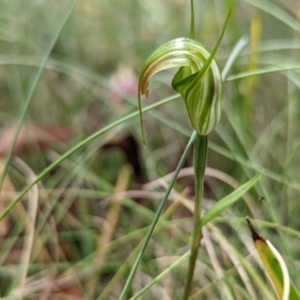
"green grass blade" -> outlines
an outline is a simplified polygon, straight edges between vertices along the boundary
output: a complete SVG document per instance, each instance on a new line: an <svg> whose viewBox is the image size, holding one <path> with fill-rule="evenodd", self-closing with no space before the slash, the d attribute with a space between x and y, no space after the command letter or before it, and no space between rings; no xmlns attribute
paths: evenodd
<svg viewBox="0 0 300 300"><path fill-rule="evenodd" d="M110 130L115 127L129 120L138 115L139 115L139 111L136 111L108 125L96 132L77 144L66 152L59 158L48 166L42 172L37 175L36 179L24 188L9 204L2 213L0 217L0 222L8 213L33 186L38 182L47 174L57 166L63 161L77 151L82 148L89 143ZM143 109L143 113L159 106L165 104L178 98L178 94L174 96L170 97L162 100L147 107Z"/></svg>
<svg viewBox="0 0 300 300"><path fill-rule="evenodd" d="M185 253L174 263L167 268L156 277L148 284L139 291L139 292L129 299L130 300L135 300L137 299L147 291L155 284L159 282L161 280L174 269L180 265L182 263L188 258L190 254L190 250Z"/></svg>
<svg viewBox="0 0 300 300"><path fill-rule="evenodd" d="M194 130L191 136L189 142L188 142L179 162L173 175L172 179L169 184L163 199L160 204L156 213L153 219L149 229L145 237L145 239L140 251L133 265L124 287L120 296L119 300L124 300L127 294L133 280L139 264L142 258L156 225L162 212L166 202L172 189L178 175L187 157L190 148L193 144L196 138L197 134Z"/></svg>
<svg viewBox="0 0 300 300"><path fill-rule="evenodd" d="M52 50L60 34L71 14L78 0L73 0L69 5L64 16L59 24L56 29L45 53L41 60L41 62L37 71L31 82L26 96L25 101L20 110L20 113L17 119L17 123L16 130L14 134L13 140L7 153L4 168L0 178L0 191L1 191L4 179L7 173L10 160L14 148L20 131L25 118L26 113L36 87L39 80Z"/></svg>
<svg viewBox="0 0 300 300"><path fill-rule="evenodd" d="M266 0L262 1L263 0L243 0L256 7L273 16L287 25L296 31L300 32L300 22L279 8L279 7L272 3Z"/></svg>
<svg viewBox="0 0 300 300"><path fill-rule="evenodd" d="M245 78L253 76L257 76L259 75L272 73L276 72L280 72L292 70L298 70L300 69L300 65L288 65L286 66L278 66L263 68L258 69L249 71L242 72L238 74L229 76L225 81L226 82L233 81L239 79Z"/></svg>
<svg viewBox="0 0 300 300"><path fill-rule="evenodd" d="M193 234L194 234L202 229L201 228L209 222L223 211L240 199L241 196L246 192L259 180L263 173L263 171L262 171L235 190L212 206L203 216L194 231Z"/></svg>

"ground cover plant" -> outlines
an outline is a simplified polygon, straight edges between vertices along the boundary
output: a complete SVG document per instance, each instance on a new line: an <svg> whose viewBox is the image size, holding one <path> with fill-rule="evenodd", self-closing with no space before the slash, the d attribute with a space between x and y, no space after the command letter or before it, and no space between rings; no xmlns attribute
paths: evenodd
<svg viewBox="0 0 300 300"><path fill-rule="evenodd" d="M299 93L300 1L259 1L253 0L223 1L187 1L66 1L62 3L33 1L3 1L1 16L1 139L0 143L1 167L0 294L3 299L277 299L297 299L300 281L299 262ZM142 103L144 131L140 133L138 93L148 94L148 100ZM272 270L274 253L273 244L284 262ZM198 98L209 104L203 112L197 113ZM210 115L211 105L223 103L215 106L215 115ZM254 238L254 244L247 225L246 216ZM261 256L265 245L272 247ZM193 56L200 54L200 64ZM276 286L274 290L268 275ZM218 94L220 84L223 92Z"/></svg>

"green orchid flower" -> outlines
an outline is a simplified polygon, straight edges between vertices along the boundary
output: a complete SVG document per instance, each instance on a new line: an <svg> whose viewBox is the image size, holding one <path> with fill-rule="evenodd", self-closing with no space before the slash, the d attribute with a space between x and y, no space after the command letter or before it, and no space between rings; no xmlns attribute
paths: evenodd
<svg viewBox="0 0 300 300"><path fill-rule="evenodd" d="M148 96L148 84L151 77L160 71L174 67L180 67L179 71L175 75L172 82L172 86L176 91L180 93L185 102L191 123L196 132L200 135L207 135L214 129L219 122L221 117L222 101L222 79L220 71L215 59L211 58L211 54L201 43L189 38L176 38L163 45L151 54L144 64L140 74L139 85L139 94L138 96L141 121L143 125L143 118L141 110L141 94Z"/></svg>

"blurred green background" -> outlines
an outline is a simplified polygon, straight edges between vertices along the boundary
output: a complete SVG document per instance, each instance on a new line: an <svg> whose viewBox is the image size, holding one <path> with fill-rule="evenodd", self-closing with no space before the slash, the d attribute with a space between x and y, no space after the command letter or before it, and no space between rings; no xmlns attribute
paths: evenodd
<svg viewBox="0 0 300 300"><path fill-rule="evenodd" d="M283 255L296 285L300 282L299 246L300 136L300 77L299 73L300 45L300 2L296 0L275 1L239 0L216 58L222 70L236 45L243 45L231 68L224 87L222 121L210 137L208 165L211 169L206 181L204 210L264 168L265 176L248 195L205 229L205 246L199 257L193 291L201 293L194 299L272 299L272 289L259 265L243 218L248 215L262 221L255 222ZM174 170L186 143L192 131L183 101L178 98L145 114L146 148L142 145L138 115L113 128L86 145L44 176L39 186L38 209L30 207L30 194L13 208L2 222L0 245L0 295L10 299L118 299L138 244L143 237L169 180L163 177ZM13 156L18 156L36 174L89 135L137 110L137 90L138 74L143 63L157 47L176 37L189 36L190 6L187 0L146 1L104 0L79 0L62 30L59 29L73 1L45 1L41 0L13 1L2 0L0 4L0 111L1 130L0 151L3 164L26 101L30 102ZM184 170L188 172L178 180L168 204L168 218L153 236L131 291L131 297L165 269L188 249L192 213L189 209L193 199L192 157L188 157ZM195 38L211 50L218 38L231 0L203 1L195 0ZM139 299L180 299L186 271L185 261ZM1 211L26 182L28 168L20 172L20 165L12 161L1 196ZM170 85L175 70L161 72L151 80L149 100L142 100L145 106L175 94ZM32 96L28 98L34 79L49 50L50 55ZM36 219L32 228L26 216L35 211ZM59 36L52 49L50 44L57 32ZM244 72L254 75L236 77ZM272 67L283 70L269 72Z"/></svg>

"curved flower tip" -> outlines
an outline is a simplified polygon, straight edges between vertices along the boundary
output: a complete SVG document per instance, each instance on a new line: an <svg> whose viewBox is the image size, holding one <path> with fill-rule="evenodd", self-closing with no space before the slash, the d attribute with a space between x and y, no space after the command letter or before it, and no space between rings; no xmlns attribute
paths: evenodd
<svg viewBox="0 0 300 300"><path fill-rule="evenodd" d="M299 294L293 286L291 282L289 277L289 273L286 265L281 255L277 249L273 245L270 241L263 238L256 230L247 216L246 218L247 222L253 238L254 244L269 278L273 285L276 291L279 298L283 300L295 299L299 299ZM291 294L294 297L290 297Z"/></svg>
<svg viewBox="0 0 300 300"><path fill-rule="evenodd" d="M144 140L143 118L141 108L141 95L148 95L148 84L151 77L160 71L175 67L181 67L172 80L172 86L176 91L180 93L185 102L189 117L193 127L199 135L206 135L212 131L220 121L221 115L221 110L222 78L217 63L211 54L203 45L196 41L188 38L177 38L166 43L153 52L143 65L139 78L138 97L143 139Z"/></svg>

